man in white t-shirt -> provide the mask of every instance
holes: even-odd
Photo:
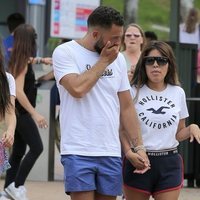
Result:
[[[123,28],[124,22],[119,12],[109,7],[100,6],[91,13],[88,19],[88,32],[82,39],[70,41],[61,45],[56,48],[53,54],[53,64],[54,72],[60,96],[60,115],[61,137],[61,161],[64,167],[65,181],[65,192],[70,193],[72,200],[99,200],[101,199],[112,200],[116,199],[116,196],[121,194],[121,184],[122,180],[121,171],[121,148],[119,136],[119,131],[120,119],[125,129],[128,137],[133,146],[141,146],[142,142],[140,130],[129,90],[130,87],[127,75],[126,63],[123,57],[119,51],[123,34]],[[148,164],[148,159],[144,150],[141,148],[140,154],[137,159],[141,159],[141,168],[146,168]]]

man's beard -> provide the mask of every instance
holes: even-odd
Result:
[[[105,45],[103,44],[103,40],[101,37],[96,43],[94,46],[94,50],[95,49],[97,53],[101,54],[101,52]]]

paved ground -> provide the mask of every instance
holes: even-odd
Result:
[[[25,187],[26,185],[27,191],[27,195],[28,193],[29,200],[70,200],[69,196],[67,196],[64,194],[63,183],[62,181],[44,182],[27,181]],[[181,192],[181,194],[179,200],[200,200],[200,189],[194,188],[193,189],[189,188],[183,188]],[[0,187],[2,190],[3,186],[4,180],[0,180]],[[120,197],[116,200],[120,200],[121,199]]]

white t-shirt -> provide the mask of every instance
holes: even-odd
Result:
[[[12,75],[11,74],[6,72],[6,74],[9,86],[10,94],[12,96],[16,96],[16,90],[15,81]],[[6,130],[6,126],[5,121],[0,119],[0,139],[2,136],[1,134]]]
[[[61,154],[71,154],[87,156],[114,156],[121,157],[121,150],[119,138],[119,117],[120,109],[118,96],[118,92],[125,91],[130,89],[129,80],[128,82],[126,63],[124,58],[120,53],[115,61],[107,67],[104,73],[91,90],[82,98],[75,98],[69,94],[67,90],[63,86],[59,84],[61,78],[68,74],[73,73],[81,74],[92,67],[99,59],[99,54],[88,50],[79,45],[76,41],[71,41],[58,46],[53,53],[53,62],[54,72],[60,96],[60,114],[61,136]]]
[[[125,52],[126,51],[123,51],[121,52],[125,59],[126,60],[127,70],[130,70],[131,68],[131,63]]]
[[[199,27],[197,24],[195,31],[193,33],[189,33],[185,31],[185,24],[180,24],[179,37],[180,43],[196,44],[198,44],[198,48],[200,48],[200,38]]]
[[[139,95],[137,100],[135,106],[141,126],[142,136],[144,145],[147,150],[162,150],[177,147],[179,143],[175,138],[178,126],[179,120],[188,117],[188,112],[186,102],[185,92],[181,87],[177,86],[167,85],[166,89],[160,92],[152,90],[145,85],[139,90]],[[134,85],[131,89],[132,96],[136,96],[136,91]]]
[[[6,75],[8,80],[10,92],[10,95],[15,96],[16,96],[16,89],[15,80],[13,76],[9,73],[6,72]]]

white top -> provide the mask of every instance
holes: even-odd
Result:
[[[6,72],[6,75],[8,80],[10,92],[10,95],[15,96],[16,96],[16,89],[15,80],[13,76],[9,73]]]
[[[199,27],[197,24],[195,31],[192,33],[187,33],[185,30],[185,24],[180,24],[179,31],[179,37],[180,43],[196,44],[198,44],[198,49],[200,46],[200,38]]]
[[[71,154],[89,156],[112,156],[121,157],[121,150],[119,138],[119,117],[120,109],[119,105],[118,92],[125,91],[130,89],[129,80],[128,82],[126,63],[124,58],[120,53],[115,61],[107,67],[104,73],[91,90],[82,98],[75,98],[69,94],[67,90],[61,85],[59,83],[62,77],[68,74],[73,73],[81,74],[92,67],[99,59],[99,54],[88,50],[79,45],[76,41],[71,41],[58,46],[53,53],[53,64],[54,72],[60,96],[60,108],[61,142],[61,154]]]
[[[177,147],[179,143],[175,138],[178,126],[179,120],[188,117],[188,112],[186,102],[185,92],[181,87],[177,86],[167,85],[166,89],[160,92],[152,90],[145,85],[139,90],[139,94],[137,102],[135,103],[135,107],[140,121],[143,141],[144,145],[147,150],[162,150]],[[134,97],[136,93],[135,87],[132,87],[131,92]]]
[[[125,51],[123,51],[121,52],[124,57],[126,61],[127,68],[128,72],[131,68],[131,62],[127,55],[126,55]]]

